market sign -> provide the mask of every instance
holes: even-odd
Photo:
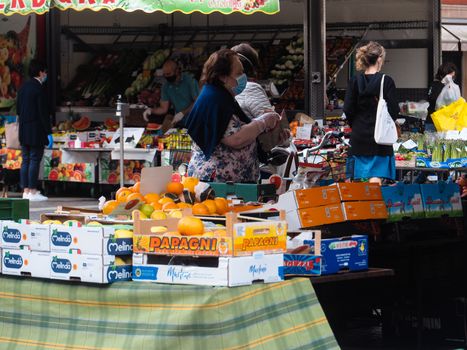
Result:
[[[219,12],[223,14],[230,14],[236,12],[248,15],[257,12],[272,14],[279,12],[279,0],[0,0],[0,14],[9,15],[17,14],[26,15],[30,13],[43,14],[49,11],[50,8],[56,8],[62,10],[72,9],[77,11],[88,10],[98,11],[103,10],[113,11],[119,9],[128,12],[139,10],[149,13],[160,11],[166,13],[181,12],[188,14],[195,12],[200,12],[206,14],[214,12]]]

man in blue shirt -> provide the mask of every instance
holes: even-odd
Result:
[[[182,73],[180,68],[176,62],[172,60],[168,60],[164,64],[162,68],[166,81],[162,87],[160,105],[156,108],[149,108],[144,112],[143,117],[147,121],[150,114],[163,115],[167,114],[170,106],[172,105],[175,111],[175,115],[172,124],[174,125],[179,122],[182,118],[190,112],[199,93],[199,86],[197,81],[190,74]]]

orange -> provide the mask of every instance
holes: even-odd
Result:
[[[191,217],[184,217],[179,220],[177,228],[178,228],[178,232],[183,235],[188,236],[202,235],[204,232],[204,224],[199,218]]]
[[[127,197],[131,194],[132,194],[132,191],[130,189],[126,188],[121,188],[118,192],[117,190],[116,199],[119,202],[125,202],[127,201]]]
[[[176,205],[174,202],[168,202],[162,205],[162,210],[167,210],[178,209],[177,203]]]
[[[162,210],[162,205],[160,203],[156,202],[153,202],[149,204],[155,209],[153,210]]]
[[[102,210],[103,214],[108,215],[118,206],[119,202],[115,200],[112,200],[105,202]]]
[[[192,193],[194,193],[196,185],[199,183],[199,179],[192,177],[187,177],[183,179],[182,183],[185,189],[186,189]]]
[[[130,186],[130,190],[135,193],[140,193],[140,190],[141,184],[138,180],[131,188]]]
[[[183,202],[181,202],[177,204],[177,207],[180,209],[191,208],[192,206],[193,205]]]
[[[177,182],[171,182],[167,184],[167,188],[166,188],[168,193],[171,193],[179,195],[183,193],[184,186],[181,183]]]
[[[202,203],[197,203],[193,205],[192,210],[192,211],[194,215],[210,215],[210,212],[207,206]]]
[[[215,203],[217,210],[216,209],[217,214],[222,215],[229,211],[229,206],[227,201],[225,198],[217,197],[214,199]]]
[[[156,193],[149,193],[144,196],[144,197],[147,203],[151,203],[158,202],[160,198],[160,196]]]
[[[143,195],[135,192],[130,194],[126,197],[126,201],[128,202],[136,199],[137,200],[144,203],[145,201],[145,199]]]
[[[201,203],[204,204],[208,209],[210,214],[212,215],[216,214],[217,210],[216,204],[214,200],[205,200],[205,201]]]
[[[174,202],[173,199],[172,199],[168,197],[164,197],[162,198],[157,202],[162,205],[163,205],[170,202]]]

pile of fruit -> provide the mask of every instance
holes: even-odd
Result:
[[[213,198],[213,195],[208,194],[206,199],[198,200],[195,195],[195,188],[199,183],[198,179],[190,177],[186,177],[180,182],[168,182],[165,193],[149,193],[145,195],[141,194],[140,189],[140,181],[131,187],[122,187],[117,191],[115,200],[110,200],[105,202],[102,210],[105,215],[111,214],[121,203],[125,203],[127,210],[133,209],[133,216],[136,209],[141,219],[164,220],[168,218],[183,218],[182,209],[191,208],[193,215],[207,216],[216,215],[223,215],[229,211],[229,205],[226,199],[222,198]]]

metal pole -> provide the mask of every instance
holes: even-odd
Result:
[[[125,172],[124,171],[124,117],[122,112],[122,108],[121,95],[118,95],[117,100],[116,117],[119,117],[120,139],[120,187],[124,187],[124,176]]]

